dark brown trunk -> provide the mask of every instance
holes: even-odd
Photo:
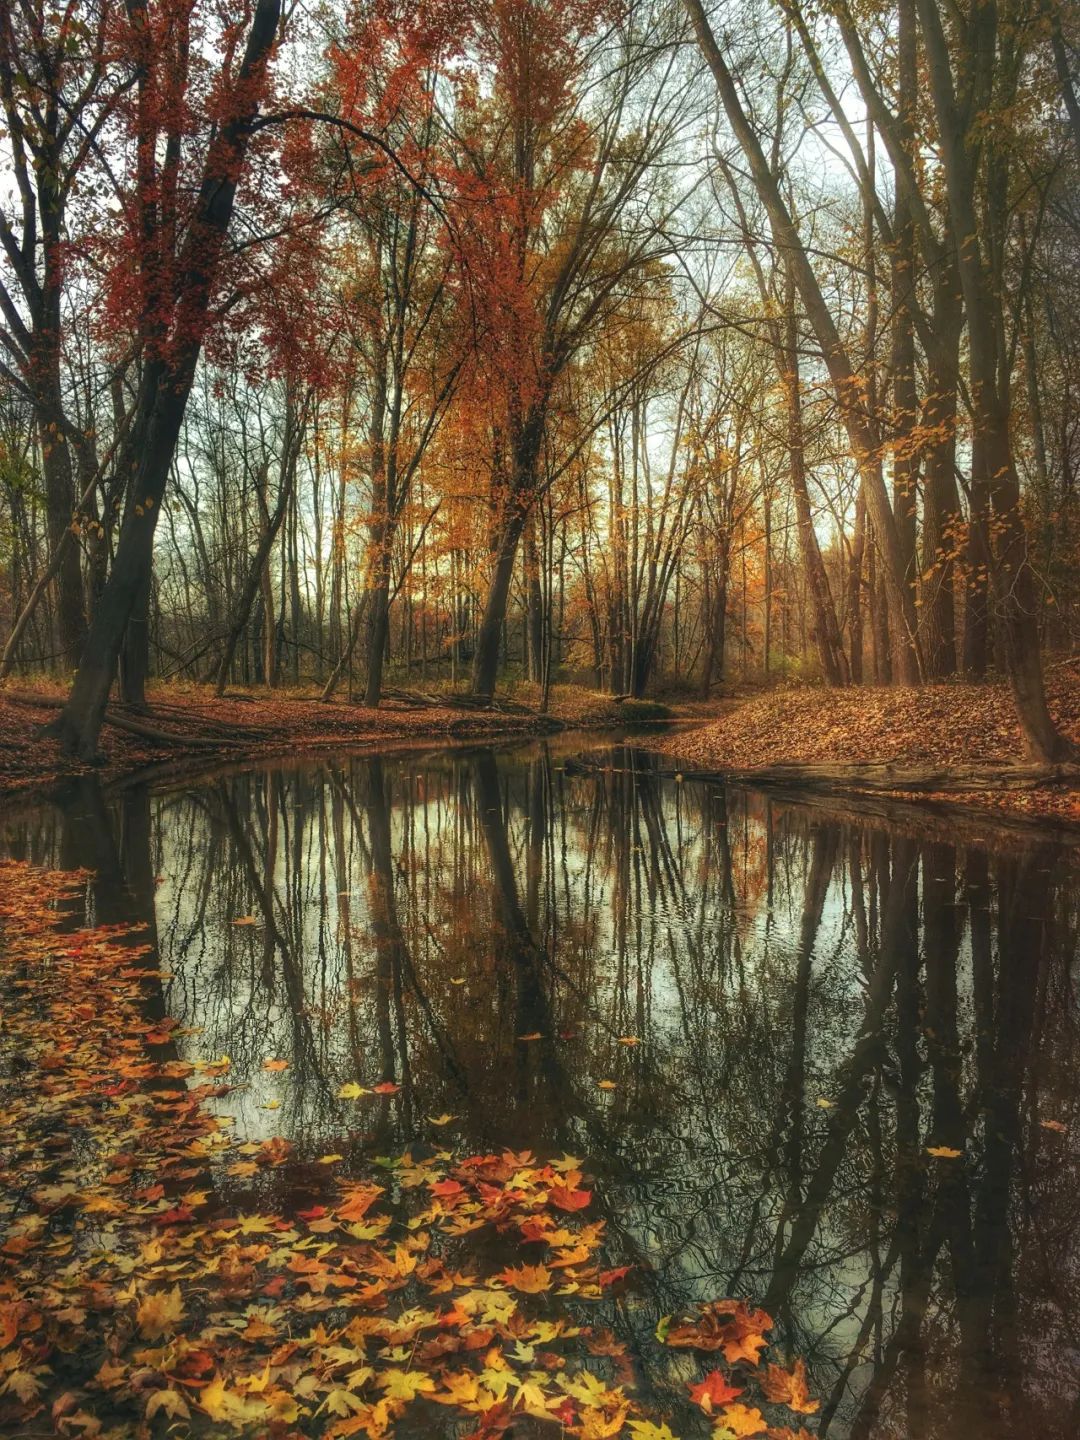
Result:
[[[473,663],[471,690],[474,697],[491,701],[496,687],[501,643],[518,546],[531,508],[536,499],[536,465],[544,434],[545,418],[542,410],[533,410],[519,426],[513,448],[513,464],[502,513],[498,516],[491,575],[483,614],[478,628]]]
[[[390,526],[385,524],[373,526],[372,543],[374,547],[368,584],[367,647],[364,704],[376,709],[381,701],[382,683],[389,636],[391,553]]]
[[[491,701],[496,688],[502,631],[518,547],[524,524],[524,517],[518,501],[513,498],[508,503],[509,512],[503,520],[483,613],[478,627],[472,674],[472,692],[476,697]]]
[[[814,615],[814,636],[824,678],[829,685],[838,686],[848,683],[850,676],[834,605],[815,529],[807,484],[795,303],[794,279],[789,265],[785,279],[784,354],[777,357],[781,365],[787,413],[787,433],[790,474],[797,515],[801,552]]]
[[[911,613],[916,613],[916,563],[918,455],[914,439],[917,418],[916,361],[912,311],[915,276],[915,235],[910,203],[903,187],[898,185],[895,199],[890,283],[893,313],[892,334],[893,403],[893,507],[903,568],[903,578]],[[915,13],[911,0],[900,0],[898,11],[898,58],[900,139],[907,155],[913,150],[913,112],[916,101],[917,73],[917,39]],[[893,669],[899,678],[909,674],[910,666],[899,652]],[[909,645],[909,637],[894,629],[892,639],[897,648]]]
[[[133,476],[111,573],[96,610],[67,704],[47,731],[59,739],[64,750],[87,760],[96,757],[98,739],[125,631],[141,595],[149,588],[155,529],[201,347],[202,335],[223,243],[233,211],[237,181],[243,165],[258,104],[258,89],[275,39],[281,0],[258,0],[234,90],[240,101],[236,114],[222,126],[211,143],[205,163],[196,213],[178,261],[177,322],[187,339],[167,359],[153,358],[144,362],[138,415],[123,450],[119,473]]]
[[[1031,759],[1049,763],[1067,757],[1072,748],[1057,730],[1047,707],[1039,642],[1035,579],[1029,562],[1019,480],[1011,444],[1008,395],[1002,373],[1000,258],[985,258],[975,201],[977,178],[967,116],[958,108],[949,46],[936,0],[917,0],[941,144],[942,161],[968,326],[972,414],[975,438],[981,444],[993,514],[993,544],[985,556],[995,600],[1006,667],[1026,751]],[[981,67],[993,63],[998,42],[996,7],[984,6],[975,11],[965,40],[969,53],[963,58]],[[1001,232],[1007,191],[995,170],[990,182],[989,218]]]
[[[955,600],[955,555],[960,517],[955,471],[959,348],[962,325],[962,309],[956,294],[957,279],[952,265],[936,286],[933,321],[934,345],[928,356],[928,391],[922,411],[922,430],[927,437],[924,450],[924,509],[921,613],[925,632],[924,650],[928,678],[945,678],[955,674],[957,666]]]
[[[151,567],[148,566],[126,628],[120,659],[120,690],[123,703],[137,709],[146,709],[146,688],[150,667],[150,621]]]
[[[861,684],[863,679],[863,659],[864,637],[862,591],[862,576],[865,548],[866,520],[865,500],[860,486],[856,501],[855,528],[849,563],[848,582],[848,625],[850,642],[849,663],[850,678],[853,684]]]
[[[526,602],[527,672],[529,680],[538,683],[543,683],[544,665],[544,610],[540,571],[540,562],[536,536],[535,512],[530,511],[523,530],[523,544],[526,590]]]
[[[129,503],[122,523],[111,573],[98,605],[67,704],[46,732],[58,738],[66,751],[85,759],[95,759],[99,734],[128,620],[149,588],[154,532],[195,367],[193,355],[186,375],[178,377],[156,362],[148,367],[152,373],[144,378],[145,395],[155,395],[154,406],[137,421],[125,458],[136,472],[131,494],[140,496],[139,503]]]

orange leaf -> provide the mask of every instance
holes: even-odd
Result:
[[[566,1211],[575,1211],[585,1208],[590,1202],[592,1197],[591,1192],[583,1189],[566,1187],[556,1184],[549,1189],[549,1197],[552,1203],[559,1208]]]
[[[737,1437],[744,1437],[757,1435],[766,1431],[766,1423],[760,1410],[755,1407],[750,1407],[737,1403],[726,1406],[721,1414],[722,1424]]]
[[[742,1389],[731,1385],[727,1377],[719,1370],[713,1370],[706,1375],[700,1383],[689,1387],[690,1398],[708,1414],[712,1413],[714,1406],[722,1406],[733,1400],[742,1393]]]
[[[762,1394],[771,1402],[784,1404],[797,1413],[812,1414],[819,1409],[819,1401],[810,1400],[807,1383],[805,1362],[799,1358],[790,1372],[775,1364],[769,1364],[761,1382]]]
[[[544,1293],[550,1288],[552,1281],[551,1272],[544,1266],[530,1266],[525,1265],[515,1268],[508,1268],[499,1273],[498,1278],[523,1293],[535,1294]]]

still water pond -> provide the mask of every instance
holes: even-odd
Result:
[[[184,1059],[230,1057],[237,1089],[224,1101],[244,1137],[288,1136],[302,1158],[334,1149],[351,1160],[436,1143],[587,1155],[607,1223],[608,1264],[634,1264],[634,1283],[599,1316],[642,1354],[644,1394],[663,1404],[664,1376],[649,1373],[647,1337],[660,1317],[717,1294],[747,1295],[776,1317],[779,1345],[807,1357],[822,1410],[813,1427],[831,1437],[1067,1440],[1080,1432],[1080,1036],[1077,992],[1080,914],[1077,856],[1062,837],[937,817],[892,819],[675,779],[631,747],[560,742],[512,749],[314,759],[184,783],[104,791],[87,779],[54,805],[9,816],[0,828],[6,854],[95,872],[84,899],[90,921],[152,924],[163,974],[160,1008],[187,1028],[176,1042]],[[343,1104],[342,1083],[396,1081],[399,1093]],[[288,1060],[288,1070],[266,1072],[267,1057]]]

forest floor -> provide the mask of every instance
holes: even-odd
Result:
[[[951,683],[914,688],[857,688],[828,692],[811,686],[787,687],[761,693],[692,728],[681,728],[644,742],[671,757],[685,776],[708,774],[849,794],[868,793],[996,810],[1009,814],[1080,824],[1080,766],[1073,764],[1048,770],[1025,763],[1019,729],[1008,685]],[[1051,711],[1059,727],[1080,748],[1080,658],[1048,667],[1047,686]]]
[[[64,755],[57,743],[39,733],[57,712],[66,692],[60,684],[14,685],[0,689],[0,793],[41,791],[71,777],[93,771],[107,781],[149,767],[171,766],[203,759],[209,764],[313,750],[448,740],[456,743],[542,734],[569,728],[605,728],[665,719],[675,712],[648,702],[623,702],[583,688],[555,686],[547,714],[539,711],[537,686],[520,685],[490,708],[473,708],[450,695],[389,692],[377,710],[338,699],[323,703],[314,692],[232,689],[220,699],[207,687],[171,685],[150,686],[146,713],[111,704],[101,734],[99,763],[92,767]]]
[[[1013,704],[1006,685],[953,683],[915,688],[858,688],[829,692],[810,685],[780,687],[739,699],[685,701],[669,706],[623,701],[579,687],[555,686],[548,713],[539,713],[537,687],[519,684],[489,709],[474,708],[449,693],[388,692],[377,711],[339,699],[323,703],[314,692],[231,689],[222,699],[203,686],[152,685],[146,713],[111,704],[102,733],[100,763],[93,768],[67,757],[39,730],[56,713],[65,692],[59,684],[0,688],[0,795],[41,791],[91,769],[108,782],[133,773],[331,749],[472,742],[541,735],[564,729],[605,729],[648,721],[681,722],[640,742],[668,756],[683,776],[718,775],[851,797],[858,794],[920,800],[1080,825],[1080,765],[1061,766],[1053,773],[1025,764]],[[1080,747],[1080,664],[1080,658],[1047,670],[1051,710],[1063,731]]]

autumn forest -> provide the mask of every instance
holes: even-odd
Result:
[[[0,0],[0,1432],[23,1437],[320,1436],[681,1440],[986,1440],[1075,1434],[1080,1276],[1073,1221],[1080,1170],[1080,875],[1080,8],[1061,0],[74,0]]]

